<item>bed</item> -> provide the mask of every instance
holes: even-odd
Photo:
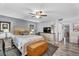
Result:
[[[26,48],[29,44],[42,40],[43,40],[45,39],[41,36],[35,35],[16,35],[13,40],[15,46],[19,49],[22,54],[23,55],[27,55],[27,48]]]
[[[27,46],[28,46],[33,43],[40,41],[42,41],[43,40],[44,42],[44,38],[42,36],[34,35],[24,35],[20,35],[20,33],[17,35],[14,35],[13,39],[13,43],[19,50],[22,54],[23,55],[27,55]],[[18,32],[22,32],[21,33],[22,34],[23,28],[22,31],[21,30],[20,28],[20,30],[16,30],[14,31],[18,33]],[[25,32],[25,29],[24,30]]]

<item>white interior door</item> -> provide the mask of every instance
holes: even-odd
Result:
[[[63,24],[58,22],[54,25],[56,26],[55,29],[56,36],[55,34],[56,38],[56,41],[61,41],[63,38],[63,27],[62,29]]]
[[[63,38],[62,34],[63,34],[62,24],[60,22],[58,25],[58,34],[59,40],[60,42]]]

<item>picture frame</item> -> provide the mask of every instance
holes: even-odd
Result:
[[[79,24],[73,24],[73,31],[77,32],[78,30],[79,32]]]
[[[0,31],[3,32],[5,31],[10,32],[10,22],[0,21]]]
[[[29,25],[30,29],[34,29],[34,25],[31,24]]]

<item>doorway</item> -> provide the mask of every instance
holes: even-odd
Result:
[[[69,43],[70,39],[69,41],[70,35],[70,26],[68,25],[64,25],[63,27],[63,31],[64,39],[64,43]]]

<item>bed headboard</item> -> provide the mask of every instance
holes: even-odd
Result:
[[[24,35],[29,34],[30,30],[28,28],[22,27],[15,27],[14,30],[14,35]]]

